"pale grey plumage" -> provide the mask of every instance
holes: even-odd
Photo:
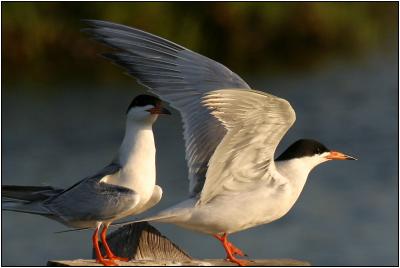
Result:
[[[87,223],[101,221],[109,221],[133,207],[139,202],[140,196],[134,191],[125,187],[101,182],[102,178],[107,175],[111,175],[116,173],[120,170],[120,166],[116,164],[110,164],[97,174],[82,180],[62,193],[44,202],[43,205],[51,212],[63,221],[69,226],[86,227],[95,227],[93,226],[85,226]]]
[[[217,119],[210,114],[206,107],[202,106],[201,99],[204,94],[213,90],[225,88],[239,88],[246,89],[250,88],[240,77],[221,64],[167,40],[143,31],[115,23],[93,20],[85,20],[92,28],[82,30],[90,34],[93,38],[119,50],[104,55],[118,65],[123,67],[142,84],[162,99],[167,101],[174,107],[180,111],[183,121],[186,152],[186,159],[188,163],[191,196],[195,196],[202,190],[209,160],[227,131]]]
[[[36,199],[32,198],[32,194],[26,193],[23,196],[19,190],[19,196],[11,193],[7,191],[7,185],[2,190],[2,196],[14,201],[3,203],[2,209],[30,213],[40,214],[58,221],[72,227],[95,227],[97,221],[107,221],[128,210],[138,203],[140,198],[135,191],[117,185],[107,184],[100,181],[104,176],[114,174],[120,170],[120,165],[113,163],[104,168],[99,172],[78,182],[72,186],[64,190],[46,187],[41,191],[35,193]],[[27,187],[33,190],[34,187]]]

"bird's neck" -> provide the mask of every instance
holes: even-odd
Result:
[[[278,172],[283,176],[287,178],[287,179],[293,187],[293,188],[297,190],[299,195],[306,182],[308,176],[311,170],[317,165],[313,159],[309,158],[311,159],[305,158],[297,158],[286,160],[279,161],[275,161],[275,165]]]
[[[155,158],[155,151],[154,138],[152,128],[152,124],[132,122],[128,121],[126,124],[125,134],[121,145],[119,149],[118,156],[119,164],[122,166],[130,165],[133,164],[132,161],[137,161],[139,157],[137,156],[147,156],[151,155]]]
[[[117,184],[123,186],[136,190],[148,186],[152,188],[154,187],[156,175],[155,158],[155,154],[156,152],[152,127],[152,123],[140,123],[128,121],[126,125],[125,135],[118,153],[118,162],[121,166],[121,170],[119,175]]]

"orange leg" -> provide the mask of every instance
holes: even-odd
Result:
[[[102,229],[100,237],[106,252],[107,258],[111,260],[117,260],[126,261],[126,262],[130,260],[127,258],[119,257],[114,254],[111,250],[106,240],[106,235],[108,227],[108,225],[104,225],[103,229]]]
[[[108,260],[104,259],[101,253],[98,243],[98,232],[99,226],[95,231],[92,237],[93,246],[95,251],[96,257],[96,262],[98,262],[104,265],[105,266],[119,266],[112,260]]]
[[[248,257],[248,255],[246,254],[241,250],[228,241],[227,240],[227,244],[230,249],[230,252],[234,255],[238,255],[244,257]],[[221,241],[221,244],[223,241],[223,236],[216,235],[212,235],[216,238]]]
[[[241,256],[245,256],[245,254],[239,249],[229,242],[227,238],[227,234],[225,232],[222,236],[214,235],[218,240],[220,240],[227,254],[227,260],[234,263],[238,264],[240,266],[244,266],[248,265],[249,262],[245,260],[237,259],[234,255],[236,254]]]

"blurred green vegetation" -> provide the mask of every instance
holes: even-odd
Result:
[[[86,27],[79,19],[95,19],[108,20],[139,28],[164,37],[175,42],[223,63],[237,73],[276,72],[287,70],[316,68],[328,60],[340,57],[352,58],[356,59],[365,56],[377,49],[398,49],[398,2],[379,3],[375,2],[291,2],[287,3],[271,2],[262,3],[230,2],[211,3],[145,2],[2,2],[2,77],[5,82],[12,83],[24,80],[42,83],[77,80],[102,82],[126,79],[117,72],[110,69],[117,69],[97,55],[108,49],[88,39],[79,29]]]

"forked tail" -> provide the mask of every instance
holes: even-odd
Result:
[[[3,185],[2,188],[2,210],[12,211],[35,214],[46,215],[51,214],[46,208],[42,206],[42,202],[51,197],[63,191],[62,189],[56,189],[52,187],[48,186],[25,186]]]

